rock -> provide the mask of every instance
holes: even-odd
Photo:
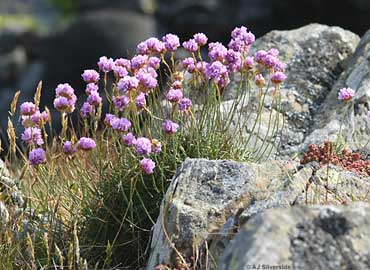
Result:
[[[370,269],[370,239],[368,229],[370,225],[370,204],[356,203],[348,206],[304,206],[285,209],[272,209],[257,215],[252,218],[242,227],[240,232],[235,237],[225,251],[221,261],[221,270],[229,270],[254,269],[250,266],[262,267],[262,265],[279,266],[286,267],[278,269],[309,269],[315,270],[326,269],[330,270],[343,269]]]
[[[368,31],[361,40],[353,56],[348,59],[344,66],[345,70],[333,86],[325,101],[321,106],[314,118],[314,124],[311,129],[311,134],[308,135],[302,148],[305,148],[309,143],[313,143],[319,140],[333,139],[335,140],[339,131],[341,121],[343,126],[343,135],[349,147],[353,149],[358,149],[363,147],[367,142],[369,138],[370,128],[368,121],[367,111],[370,106],[370,69],[369,65],[370,53],[369,49],[370,43],[370,31]],[[352,87],[356,92],[354,99],[348,109],[343,102],[337,99],[338,91],[344,87]]]
[[[353,173],[334,167],[330,167],[329,174],[327,201],[325,188],[327,173],[326,168],[321,168],[316,164],[309,164],[303,167],[292,161],[269,161],[261,164],[249,163],[240,163],[229,161],[212,161],[201,159],[187,159],[177,171],[162,203],[159,217],[153,229],[153,235],[151,243],[151,253],[147,269],[154,269],[155,265],[164,264],[174,266],[176,258],[179,254],[185,258],[189,258],[197,253],[201,258],[205,246],[216,259],[224,250],[238,226],[266,209],[281,207],[287,208],[292,205],[325,203],[338,204],[355,200],[364,200],[370,187],[370,179],[361,177]],[[219,260],[211,262],[212,269],[216,269]]]

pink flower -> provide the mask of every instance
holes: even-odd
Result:
[[[91,91],[89,97],[88,95],[87,101],[90,105],[97,106],[98,106],[102,103],[102,99],[97,91]]]
[[[155,162],[152,161],[152,160],[148,158],[145,158],[140,161],[141,169],[142,169],[144,173],[148,174],[152,174],[155,167]]]
[[[75,146],[74,147],[72,143],[70,142],[72,141],[65,141],[63,144],[63,151],[66,155],[70,155],[74,154],[77,150]]]
[[[30,151],[29,156],[29,162],[31,166],[33,166],[41,164],[46,162],[46,154],[44,149],[40,148],[33,149],[35,150]]]
[[[173,134],[176,133],[179,127],[179,125],[178,124],[171,121],[172,120],[167,120],[162,123],[162,127],[165,133],[169,134]]]
[[[129,105],[130,100],[127,96],[123,95],[115,97],[114,98],[113,96],[112,101],[115,107],[118,111],[123,111],[126,107],[127,109],[128,103]]]
[[[128,133],[122,136],[123,143],[127,146],[130,147],[134,145],[135,145],[136,141],[136,139],[134,135],[130,132],[131,133]]]
[[[279,84],[283,82],[287,77],[283,72],[278,71],[274,73],[271,77],[271,82],[275,84]]]
[[[176,89],[170,88],[170,89],[167,94],[166,96],[167,100],[173,103],[177,103],[179,100],[183,98],[183,94],[181,90],[180,89]]]
[[[106,73],[110,72],[113,68],[114,64],[114,62],[112,58],[108,58],[105,56],[103,56],[99,58],[98,66],[100,70]]]
[[[195,33],[193,37],[195,41],[196,41],[199,46],[203,46],[207,43],[208,39],[206,35],[203,33]]]
[[[96,148],[96,144],[94,140],[90,138],[85,137],[81,137],[79,141],[78,142],[78,148],[79,148],[85,151],[88,151],[93,149]]]
[[[20,110],[22,115],[33,115],[37,110],[37,108],[35,104],[31,102],[25,102],[20,105]]]
[[[162,40],[164,43],[166,49],[170,51],[175,51],[180,45],[180,41],[178,36],[173,34],[166,34],[162,39]]]
[[[136,139],[135,146],[137,153],[141,155],[146,155],[150,154],[152,150],[152,146],[151,142],[148,138],[142,137]]]
[[[346,101],[346,102],[351,100],[353,97],[355,93],[355,91],[353,89],[349,88],[342,88],[341,90],[340,88],[338,95],[338,99],[341,100]]]
[[[44,144],[44,142],[42,136],[41,129],[36,127],[30,127],[26,128],[21,136],[21,138],[25,143],[29,144],[40,145]]]
[[[85,70],[82,75],[81,75],[85,82],[88,83],[95,83],[99,81],[100,77],[100,76],[98,72],[92,69],[87,69],[89,70]]]
[[[131,122],[128,119],[124,118],[116,118],[111,121],[111,125],[113,129],[119,131],[124,132],[128,130],[131,126]]]

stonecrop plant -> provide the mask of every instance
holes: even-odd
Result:
[[[53,117],[48,108],[40,112],[41,83],[36,92],[34,101],[25,102],[20,105],[21,123],[24,128],[20,138],[26,147],[17,147],[11,118],[8,130],[10,145],[8,160],[14,160],[17,153],[25,161],[14,173],[14,177],[22,184],[26,199],[23,214],[12,220],[8,227],[24,232],[26,237],[18,242],[18,247],[6,250],[7,254],[13,256],[15,265],[6,269],[101,269],[130,267],[137,269],[145,264],[150,230],[158,215],[160,203],[170,180],[183,160],[189,158],[232,159],[242,161],[258,161],[269,156],[276,146],[281,125],[280,85],[286,78],[284,72],[285,64],[278,59],[279,51],[273,48],[256,51],[253,56],[248,52],[256,37],[243,26],[233,29],[228,47],[218,42],[209,42],[206,34],[198,33],[181,45],[178,35],[166,34],[161,40],[153,37],[138,44],[137,53],[130,59],[101,57],[98,62],[97,69],[86,69],[81,75],[86,84],[86,99],[79,108],[75,90],[67,83],[59,84],[55,90],[54,109],[60,112],[60,120]],[[54,121],[61,121],[61,130],[57,133],[51,128]],[[176,52],[181,49],[187,51],[188,57],[179,60]],[[16,241],[13,233],[0,241]],[[36,225],[31,229],[25,227],[23,220]],[[11,105],[13,116],[19,92]],[[267,129],[262,127],[264,116],[267,120]],[[78,114],[79,122],[72,121],[74,114]],[[225,96],[232,96],[231,101],[223,102]],[[23,256],[25,249],[28,256]]]

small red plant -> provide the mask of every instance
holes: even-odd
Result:
[[[317,161],[322,166],[331,163],[337,166],[339,166],[347,170],[352,171],[364,176],[370,176],[370,161],[362,157],[360,153],[344,149],[340,154],[332,153],[331,149],[333,149],[333,142],[325,141],[323,145],[311,144],[309,145],[308,150],[303,156],[299,163],[306,164],[313,161]]]

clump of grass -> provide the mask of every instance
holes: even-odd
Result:
[[[1,254],[0,265],[8,269],[122,269],[126,267],[137,269],[145,264],[151,228],[157,218],[161,201],[171,179],[180,163],[187,158],[231,159],[242,161],[259,161],[271,153],[280,129],[280,85],[286,77],[283,73],[284,65],[278,58],[278,50],[258,51],[254,58],[247,55],[255,36],[243,27],[234,29],[228,49],[220,43],[210,43],[208,53],[209,63],[203,60],[201,50],[207,41],[205,34],[196,34],[193,39],[182,43],[190,56],[182,61],[175,59],[175,52],[180,46],[178,37],[171,34],[164,36],[162,41],[152,37],[138,45],[138,53],[131,60],[102,57],[98,61],[99,72],[90,69],[83,72],[82,76],[87,84],[86,89],[87,98],[78,112],[79,120],[77,124],[71,120],[76,108],[77,97],[69,84],[57,85],[54,106],[60,113],[61,130],[57,134],[52,128],[51,112],[46,108],[42,113],[39,108],[42,84],[38,86],[33,102],[26,102],[20,105],[21,123],[25,128],[21,137],[26,147],[20,148],[16,143],[16,136],[13,123],[19,92],[15,97],[11,107],[8,132],[10,146],[7,161],[19,164],[13,171],[13,177],[21,183],[26,201],[18,213],[9,213],[13,218],[6,225],[0,241]],[[225,94],[233,90],[233,100],[226,107],[222,101]],[[267,131],[262,134],[262,115],[268,115]],[[232,77],[239,77],[238,86],[231,88],[229,84]],[[108,112],[103,116],[103,97],[107,100]],[[267,95],[272,102],[266,105]]]

